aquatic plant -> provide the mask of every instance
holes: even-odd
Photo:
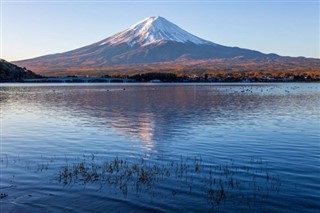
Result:
[[[265,168],[262,159],[258,160],[252,159],[247,166],[243,166],[237,165],[232,159],[229,163],[221,164],[206,161],[205,166],[201,157],[190,158],[180,156],[180,160],[172,161],[159,160],[150,162],[143,158],[136,161],[130,161],[116,157],[114,159],[105,161],[93,161],[89,162],[84,160],[63,166],[60,170],[58,174],[57,180],[65,185],[72,184],[89,184],[98,183],[103,187],[112,187],[116,190],[120,190],[125,195],[131,193],[130,188],[135,193],[147,193],[154,195],[159,184],[174,184],[179,183],[180,191],[182,194],[187,188],[190,193],[201,184],[204,196],[212,207],[218,206],[223,202],[230,202],[237,203],[247,202],[254,203],[266,201],[271,192],[279,192],[280,184],[279,176],[273,175]],[[171,193],[173,197],[178,195],[179,191],[172,189]],[[199,185],[195,186],[196,182]]]
[[[211,209],[215,209],[222,205],[244,205],[252,206],[267,201],[270,195],[279,192],[281,184],[279,176],[269,171],[268,164],[261,159],[252,158],[247,162],[238,162],[234,160],[223,161],[223,163],[208,159],[203,160],[201,156],[181,156],[174,158],[169,158],[174,160],[168,160],[163,156],[155,159],[144,156],[139,156],[128,159],[117,157],[112,158],[92,154],[81,157],[76,157],[72,158],[67,156],[61,157],[42,158],[39,160],[29,161],[19,157],[11,159],[7,156],[3,156],[0,162],[4,165],[8,166],[12,165],[23,164],[21,168],[28,170],[32,170],[45,175],[49,173],[54,175],[53,182],[61,183],[65,186],[96,184],[101,190],[104,188],[117,192],[121,192],[124,196],[136,196],[145,195],[153,197],[172,198],[179,199],[179,197],[196,193],[207,202]],[[10,197],[10,190],[6,187],[2,188],[0,198],[3,199]],[[164,186],[169,186],[164,190],[160,190]]]

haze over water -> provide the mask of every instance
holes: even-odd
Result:
[[[2,134],[1,147],[1,179],[0,192],[8,195],[0,200],[1,212],[69,211],[76,212],[96,211],[101,212],[145,212],[149,211],[170,212],[174,211],[199,212],[217,211],[226,212],[238,211],[275,212],[315,212],[319,211],[320,181],[320,125],[319,121],[320,91],[320,83],[296,83],[278,84],[91,84],[13,84],[1,85]],[[132,163],[136,162],[161,168],[156,171],[164,171],[170,164],[187,165],[180,175],[152,176],[151,184],[131,185],[129,180],[126,193],[115,183],[107,183],[103,181],[85,181],[80,178],[64,181],[59,180],[63,168],[72,168],[80,162],[86,162],[90,169],[97,165],[102,166],[103,162],[110,161],[117,157]],[[208,191],[208,175],[217,176],[217,180],[238,180],[239,186],[223,185],[226,192],[225,199],[212,205]],[[219,165],[231,165],[233,169],[225,167],[228,172],[219,170]],[[201,169],[193,171],[193,164],[201,162]],[[246,172],[241,168],[247,168]]]

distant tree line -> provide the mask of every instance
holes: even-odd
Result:
[[[178,75],[174,73],[167,73],[155,72],[140,74],[130,75],[132,76],[110,75],[113,77],[127,77],[132,78],[139,82],[149,82],[153,80],[159,80],[162,82],[284,82],[282,81],[289,82],[291,81],[296,82],[316,82],[320,81],[320,71],[292,72],[264,72],[260,71],[254,72],[231,72],[221,71],[223,72],[206,73],[199,75],[194,74],[182,75]]]
[[[169,73],[151,72],[153,73],[137,74],[129,77],[132,78],[139,82],[149,82],[152,80],[159,80],[163,82],[175,82],[180,81],[184,78],[180,77],[173,73]]]
[[[320,72],[318,71],[307,71],[293,72],[287,71],[283,72],[257,71],[255,72],[221,72],[213,73],[209,74],[208,80],[211,81],[218,81],[234,82],[244,81],[261,82],[265,82],[292,81],[296,82],[303,81],[320,81]]]

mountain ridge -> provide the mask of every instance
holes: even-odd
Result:
[[[228,61],[229,59],[250,62],[265,62],[269,60],[280,59],[287,61],[288,57],[280,56],[276,54],[265,54],[258,51],[236,47],[229,47],[199,38],[184,30],[171,22],[160,16],[149,17],[114,35],[102,40],[86,46],[66,52],[47,55],[25,60],[12,62],[18,65],[27,67],[39,73],[46,72],[50,72],[50,70],[60,70],[60,71],[72,69],[99,69],[108,68],[118,66],[123,66],[132,67],[157,63],[161,66],[161,63],[177,63],[175,62],[185,63],[191,61],[214,60],[220,59]],[[297,60],[293,56],[291,60]]]

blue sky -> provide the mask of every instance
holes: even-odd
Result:
[[[195,1],[191,2],[173,1],[131,1],[115,2],[97,0],[93,1],[67,1],[59,0],[51,1],[23,0],[25,1],[2,0],[1,21],[2,25],[1,36],[2,43],[1,48],[1,58],[11,61],[30,58],[38,56],[71,50],[99,41],[129,27],[139,21],[149,16],[161,16],[193,34],[216,43],[228,46],[235,46],[257,50],[266,53],[275,53],[286,56],[300,56],[320,58],[319,35],[319,1],[218,1]]]

